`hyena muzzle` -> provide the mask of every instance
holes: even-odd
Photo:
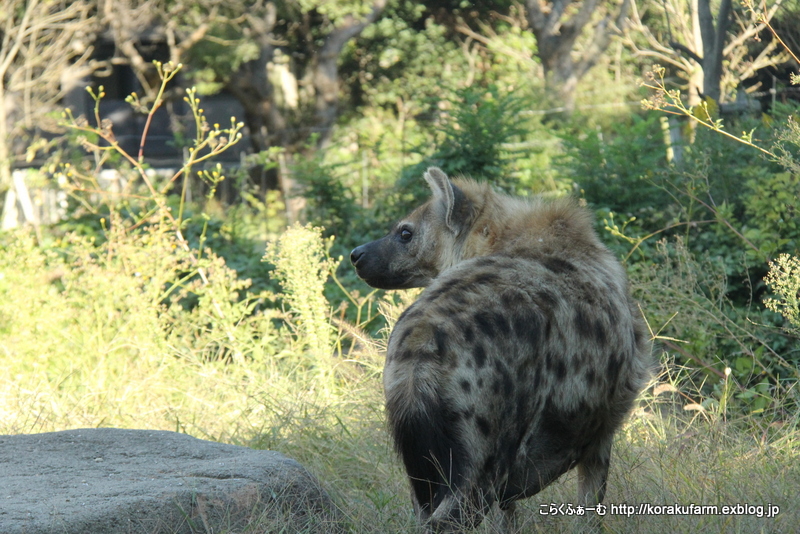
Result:
[[[417,517],[428,531],[456,531],[477,526],[495,501],[502,510],[511,510],[516,500],[534,495],[565,472],[578,466],[579,503],[590,506],[603,500],[613,437],[649,376],[649,337],[636,304],[630,299],[625,271],[593,231],[591,214],[571,200],[520,199],[497,194],[485,184],[449,178],[435,167],[424,174],[433,192],[432,199],[395,224],[387,236],[352,250],[351,260],[359,276],[373,287],[388,289],[428,287],[400,317],[390,337],[384,373],[386,408],[393,441],[408,473]]]

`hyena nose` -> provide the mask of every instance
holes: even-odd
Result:
[[[352,264],[356,266],[359,260],[363,257],[364,253],[363,246],[359,246],[354,249],[353,250],[350,255],[350,259]]]

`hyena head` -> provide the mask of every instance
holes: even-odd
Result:
[[[386,237],[360,246],[352,251],[350,257],[359,277],[372,287],[384,289],[404,289],[427,286],[444,270],[456,264],[461,258],[460,250],[473,222],[477,199],[469,199],[460,188],[450,182],[446,174],[436,167],[430,167],[424,175],[433,193],[433,198],[396,223]]]

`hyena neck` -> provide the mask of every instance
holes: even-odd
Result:
[[[530,257],[556,255],[560,257],[603,254],[605,250],[593,229],[591,213],[569,198],[545,200],[540,197],[521,199],[495,193],[483,185],[468,182],[460,186],[474,204],[475,219],[464,239],[460,252],[460,261],[478,257],[498,254]]]

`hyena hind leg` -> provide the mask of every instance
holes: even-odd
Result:
[[[492,506],[492,500],[480,495],[473,494],[468,496],[460,491],[456,491],[444,498],[440,504],[427,520],[426,525],[426,532],[438,534],[445,533],[459,533],[473,530],[481,524]]]
[[[516,502],[511,502],[499,507],[500,516],[499,521],[499,532],[507,534],[517,534],[520,530],[520,518],[517,512],[517,507]]]
[[[586,507],[594,507],[604,500],[610,461],[611,446],[613,442],[613,435],[604,439],[593,448],[589,453],[585,455],[577,466],[578,476],[578,503]],[[594,512],[589,512],[585,515],[587,520],[583,527],[583,531],[589,533],[597,533],[602,532],[602,517]]]
[[[578,502],[585,506],[593,506],[603,501],[605,496],[611,449],[613,441],[613,434],[603,438],[592,447],[583,457],[577,466],[578,476]]]

